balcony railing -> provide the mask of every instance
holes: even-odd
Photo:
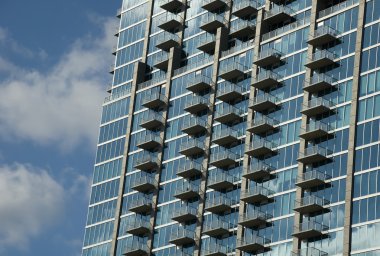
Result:
[[[210,164],[218,168],[226,168],[232,165],[235,165],[237,160],[240,158],[239,156],[234,153],[233,153],[229,151],[226,150],[217,152],[211,154],[210,160]]]
[[[131,222],[127,224],[127,233],[138,236],[143,236],[151,232],[152,227],[149,221],[149,219],[147,220],[145,220],[141,218],[133,218]]]
[[[209,102],[208,99],[205,98],[197,95],[191,95],[191,96],[186,98],[186,101],[184,105],[184,110],[193,114],[195,114],[202,111],[207,109],[208,107]]]
[[[328,253],[324,252],[313,247],[308,247],[299,250],[295,252],[292,252],[292,256],[328,256]]]
[[[180,165],[177,170],[177,175],[186,178],[190,178],[201,174],[204,170],[202,163],[199,163],[191,160],[187,160],[185,163]]]
[[[146,131],[141,133],[140,133],[136,140],[136,146],[139,148],[146,150],[154,150],[160,146],[162,145],[162,140],[159,134],[155,134],[151,132]]]
[[[181,15],[173,13],[169,13],[167,12],[165,13],[164,13],[163,17],[159,18],[159,23],[158,27],[166,31],[171,32],[175,29],[181,27],[183,22],[183,18]]]
[[[196,219],[198,215],[197,209],[193,207],[187,205],[185,206],[180,206],[180,207],[175,209],[173,213],[172,220],[182,223],[183,222],[191,221]]]
[[[205,132],[207,130],[208,126],[207,120],[204,119],[199,117],[191,116],[189,115],[183,119],[182,128],[181,127],[182,132],[186,133],[190,135],[193,135]]]
[[[243,173],[243,177],[252,180],[256,182],[261,182],[265,180],[270,178],[272,176],[272,172],[276,169],[275,168],[267,164],[262,161],[256,162],[252,162],[251,160],[251,164],[245,169]]]
[[[312,140],[327,136],[330,129],[331,129],[329,125],[324,123],[320,121],[318,121],[307,124],[305,129],[301,129],[301,133],[299,136],[304,139],[307,140]]]
[[[216,36],[213,34],[207,33],[205,33],[201,35],[199,39],[199,44],[197,48],[202,51],[207,53],[211,53],[215,50],[216,42]]]
[[[256,228],[262,227],[266,227],[269,223],[268,220],[272,218],[273,218],[273,216],[259,210],[252,210],[245,213],[244,213],[239,216],[239,224],[245,227],[257,229]]]
[[[149,130],[155,130],[159,127],[163,125],[164,121],[164,119],[162,115],[156,112],[150,110],[148,111],[143,112],[140,125],[142,127]]]
[[[237,121],[239,121],[243,118],[241,116],[244,112],[241,110],[231,105],[225,105],[219,109],[214,114],[214,120],[221,123],[226,124]]]
[[[200,141],[196,139],[190,139],[190,140],[185,142],[180,145],[179,153],[184,155],[187,156],[192,156],[201,154],[205,152],[205,146],[204,142]]]
[[[314,69],[318,69],[336,64],[335,60],[334,60],[337,56],[333,53],[326,50],[319,50],[312,54],[312,55],[305,65],[307,67],[314,70]]]
[[[243,72],[246,70],[248,70],[248,68],[238,62],[229,62],[225,64],[221,64],[221,66],[219,72],[219,76],[224,79],[227,80],[232,80],[242,76],[246,73]]]
[[[168,101],[165,95],[159,92],[153,92],[155,93],[151,93],[147,94],[143,97],[141,105],[148,108],[155,108],[166,105],[167,101]]]
[[[154,176],[146,173],[141,173],[140,176],[136,177],[131,184],[131,187],[132,189],[143,193],[148,192],[156,188],[158,184],[158,183]]]
[[[318,115],[331,111],[333,104],[332,102],[326,99],[322,98],[315,98],[303,104],[303,109],[302,107],[301,113],[302,113],[308,116],[314,116]]]
[[[309,92],[312,93],[318,92],[321,91],[328,89],[330,89],[336,81],[337,80],[323,73],[319,73],[321,74],[314,74],[309,81],[305,81],[304,88],[304,90]]]
[[[255,64],[262,67],[266,67],[267,66],[276,64],[280,62],[281,61],[281,57],[283,54],[277,50],[273,48],[269,48],[260,52],[258,57],[254,63]]]
[[[308,221],[304,222],[299,224],[300,225],[295,224],[295,233],[292,235],[300,239],[305,240],[323,236],[323,231],[329,230],[328,229],[328,227],[317,222],[313,221]]]
[[[252,100],[250,105],[249,107],[255,111],[260,112],[264,112],[266,111],[277,107],[279,103],[279,99],[276,97],[268,93],[264,93],[264,94],[255,95],[257,96]]]
[[[205,249],[204,246],[201,252],[201,256],[227,256],[228,251],[227,247],[219,244],[208,244],[208,245]]]
[[[187,83],[186,89],[196,93],[199,92],[204,91],[210,88],[212,84],[212,79],[209,77],[202,75],[197,75],[189,81]]]
[[[162,51],[152,56],[154,57],[153,62],[153,66],[158,69],[165,71],[167,71],[168,67],[169,60],[169,56],[168,52]]]
[[[183,5],[183,1],[181,0],[159,0],[158,3],[159,6],[163,9],[167,11],[172,12],[176,10],[182,6]]]
[[[230,36],[233,37],[239,38],[244,37],[248,37],[253,36],[255,35],[256,27],[256,23],[255,21],[251,21],[243,20],[239,19],[232,22],[231,23],[230,32]]]
[[[277,145],[270,141],[263,139],[258,139],[260,140],[254,139],[249,145],[245,153],[250,156],[255,157],[259,157],[267,155],[276,153],[276,149]]]
[[[304,153],[302,154],[300,151],[298,161],[305,164],[310,164],[324,161],[328,160],[328,155],[332,155],[332,151],[322,147],[318,145],[314,145],[316,146],[313,146],[306,148]]]
[[[135,242],[131,243],[128,243],[126,247],[126,249],[123,255],[128,256],[146,256],[148,255],[150,250],[146,243],[145,244],[141,242]]]
[[[180,41],[180,39],[178,35],[171,33],[167,32],[163,32],[158,35],[156,41],[156,47],[162,50],[168,51],[171,48],[179,45]]]
[[[207,13],[202,15],[201,20],[200,29],[210,33],[215,33],[216,31],[219,27],[223,27],[224,25],[227,21],[225,20],[223,15],[216,14],[212,13]]]
[[[202,8],[206,10],[211,12],[215,10],[219,9],[227,5],[230,2],[227,0],[203,0],[202,3]]]
[[[226,81],[219,84],[218,83],[218,87],[216,95],[217,98],[225,102],[229,102],[237,99],[241,99],[243,96],[243,94],[248,90],[244,90],[243,87],[240,86],[230,82],[229,82]]]
[[[229,233],[229,229],[234,227],[227,222],[219,219],[217,219],[210,222],[205,222],[203,230],[203,234],[206,235],[208,235],[212,237],[215,237],[227,234]]]
[[[221,146],[230,145],[239,141],[239,137],[243,135],[242,134],[238,132],[238,131],[226,126],[219,126],[217,129],[215,126],[215,129],[212,135],[212,139],[213,143],[217,144]]]
[[[151,211],[152,207],[152,200],[149,198],[143,196],[139,196],[136,198],[133,199],[135,200],[130,201],[129,207],[129,211],[134,212],[140,214],[147,213]]]
[[[324,206],[329,204],[330,202],[329,201],[319,197],[312,195],[308,196],[306,196],[300,199],[301,200],[296,200],[295,205],[294,211],[296,211],[302,214],[306,215],[310,214],[314,214],[317,212],[322,212],[325,210]]]
[[[265,245],[266,244],[270,243],[270,240],[260,236],[256,235],[254,236],[246,237],[241,239],[237,239],[237,241],[236,248],[242,251],[249,253],[254,253],[259,251],[263,251],[266,248]]]
[[[171,231],[170,235],[169,242],[178,246],[182,246],[194,243],[195,239],[195,232],[184,228],[178,228],[177,230],[173,231]]]
[[[260,185],[256,185],[255,187],[247,189],[241,192],[241,200],[247,203],[254,204],[260,204],[269,202],[273,201],[271,196],[275,193],[273,191],[264,187]]]
[[[276,129],[276,127],[279,123],[278,121],[271,118],[267,116],[257,116],[259,117],[255,117],[251,122],[251,123],[247,129],[250,132],[256,134],[261,134],[265,133],[269,131],[272,131]]]
[[[224,172],[215,172],[217,173],[209,174],[208,177],[208,187],[215,190],[224,190],[230,188],[234,186],[234,183],[238,181],[238,178],[234,176],[228,174]]]
[[[198,197],[200,193],[200,189],[198,185],[185,181],[184,181],[178,185],[173,196],[182,200],[187,200],[192,199]]]
[[[220,195],[221,196],[217,196],[209,198],[206,199],[205,210],[211,212],[215,214],[219,214],[227,211],[231,209],[232,205],[237,204],[234,201],[224,196]]]
[[[253,79],[251,85],[256,88],[262,90],[270,88],[278,85],[279,84],[279,80],[282,79],[282,76],[281,76],[276,73],[269,70],[261,70]]]
[[[273,6],[270,10],[265,12],[264,15],[264,20],[269,23],[278,23],[291,19],[294,14],[294,11],[290,8],[286,6],[282,5],[273,5]]]
[[[323,185],[327,183],[327,180],[331,179],[331,176],[316,170],[310,170],[312,171],[308,171],[297,177],[297,180],[296,185],[304,189],[309,189]]]
[[[255,14],[262,5],[262,3],[258,1],[252,0],[240,0],[236,1],[236,0],[233,3],[232,10],[232,14],[238,17],[242,18]]]
[[[338,39],[338,35],[339,33],[334,29],[330,27],[326,26],[319,26],[314,32],[314,33],[308,41],[308,43],[314,46],[319,46],[324,45],[331,42],[335,41]]]
[[[134,166],[137,170],[138,169],[145,171],[151,170],[157,168],[159,164],[159,160],[156,154],[151,153],[147,152],[144,152],[142,155],[137,158]]]

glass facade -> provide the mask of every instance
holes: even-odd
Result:
[[[201,256],[253,255],[270,256],[380,255],[380,28],[380,0],[303,0],[299,1],[269,0],[125,0],[117,14],[120,24],[115,32],[118,42],[114,49],[115,61],[110,70],[113,80],[108,89],[109,95],[104,102],[82,256],[194,255]]]

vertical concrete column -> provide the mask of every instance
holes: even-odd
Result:
[[[127,124],[125,145],[124,146],[122,167],[119,187],[118,194],[117,205],[116,205],[114,226],[110,251],[109,255],[116,255],[117,243],[117,238],[119,230],[120,224],[120,218],[122,211],[122,204],[125,182],[126,168],[127,164],[128,152],[130,141],[130,135],[132,128],[133,114],[134,110],[137,85],[143,81],[146,70],[146,65],[144,64],[146,60],[148,46],[149,40],[149,35],[151,23],[151,19],[153,10],[153,0],[149,0],[148,5],[147,18],[146,25],[144,42],[144,46],[142,54],[142,62],[136,63],[134,71],[131,94],[129,106],[128,120]]]
[[[255,39],[253,43],[254,45],[254,53],[253,58],[257,58],[259,54],[260,48],[261,36],[263,32],[265,26],[263,22],[265,9],[263,8],[258,11],[257,18],[257,24],[255,34]],[[252,136],[250,132],[246,131],[245,146],[245,152],[249,146]],[[244,214],[246,207],[244,202],[240,200],[239,205],[239,217]],[[253,117],[254,111],[249,108],[247,118],[247,128],[252,121]],[[243,161],[243,173],[249,166],[249,156],[245,154]],[[249,102],[252,102],[254,98],[256,93],[256,89],[252,86],[250,87]],[[241,189],[241,193],[248,188],[247,185],[248,181],[246,178],[242,177]],[[243,227],[238,224],[237,235],[237,239],[242,239],[243,235]],[[258,67],[255,65],[253,65],[251,74],[252,78],[252,82],[258,71]],[[236,256],[242,256],[242,251],[236,249]],[[266,6],[268,6],[269,2],[270,1],[266,1]]]
[[[309,38],[313,37],[316,27],[316,20],[318,12],[318,0],[313,0],[312,5],[310,17]],[[300,224],[302,220],[301,216],[302,215],[295,211],[294,222],[294,232],[297,232]],[[299,153],[304,154],[307,146],[306,141],[300,137],[300,142]],[[300,247],[301,240],[293,236],[293,251],[296,252]],[[308,121],[308,117],[302,113],[301,126],[301,130],[305,130]],[[303,196],[303,192],[302,188],[298,187],[296,189],[296,201],[300,200]],[[298,166],[298,176],[301,176],[304,172],[305,165],[299,161]],[[313,46],[309,44],[307,51],[307,59],[311,59],[314,50]],[[307,104],[310,98],[310,93],[304,90],[303,101],[303,105]],[[310,79],[312,75],[312,69],[306,68],[305,80]]]
[[[347,164],[346,192],[345,195],[345,215],[344,224],[343,247],[343,256],[349,256],[351,251],[351,235],[352,213],[352,206],[354,178],[355,154],[356,129],[357,123],[358,105],[360,74],[360,67],[362,47],[363,30],[364,26],[365,14],[365,8],[366,0],[359,0],[359,6],[357,32],[355,51],[355,55],[353,76],[351,110],[350,117],[349,138]]]

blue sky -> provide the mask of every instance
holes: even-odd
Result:
[[[115,17],[116,10],[121,6],[121,0],[114,1],[106,0],[67,0],[63,1],[51,0],[0,0],[0,196],[0,256],[34,255],[75,256],[80,255],[89,198],[89,189],[93,167],[101,106],[107,85],[112,80],[107,71],[112,61],[111,49],[116,42],[113,32],[118,21]]]

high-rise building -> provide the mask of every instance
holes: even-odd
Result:
[[[89,210],[82,256],[124,255],[131,256],[144,255],[167,256],[171,255],[222,256],[228,255],[299,256],[352,255],[359,256],[380,255],[380,46],[380,0],[164,0],[125,0],[119,14],[120,25],[115,32],[119,40],[114,50],[116,59],[111,71],[113,78],[108,97],[104,101]]]

